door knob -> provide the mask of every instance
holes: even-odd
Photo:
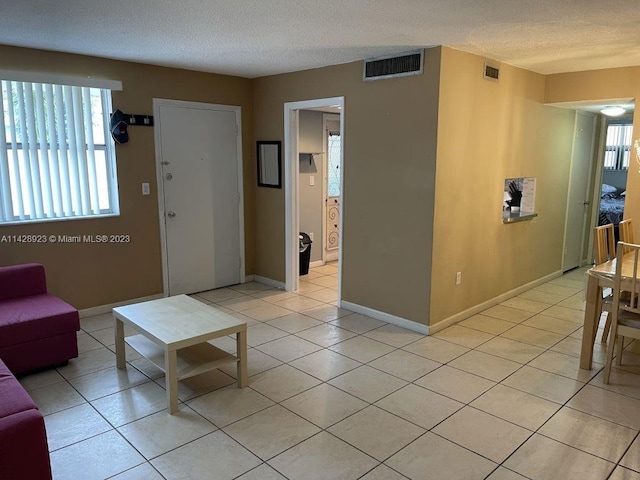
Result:
[[[584,200],[583,205],[586,206],[590,205],[590,201],[585,201]]]
[[[170,180],[172,179],[172,175],[171,173],[167,173],[165,176],[166,180]]]
[[[173,211],[169,211],[168,213],[167,211],[167,215],[169,218],[173,218],[176,217],[176,213]]]

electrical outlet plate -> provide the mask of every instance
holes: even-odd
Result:
[[[461,283],[461,272],[457,272],[456,275],[455,283],[456,285],[460,285]]]
[[[145,195],[149,195],[150,193],[150,187],[149,183],[142,183],[142,194]]]

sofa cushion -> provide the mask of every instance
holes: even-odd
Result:
[[[10,266],[0,267],[0,301],[15,298],[43,294],[47,293],[45,269],[43,265],[34,263],[22,264]]]
[[[4,363],[0,359],[0,419],[16,413],[32,409],[37,409],[36,405],[21,385],[11,373]]]
[[[6,300],[0,303],[0,347],[10,346],[58,335],[65,333],[78,331],[80,327],[78,311],[73,307],[57,297],[46,293],[28,297]]]

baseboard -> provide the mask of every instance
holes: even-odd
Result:
[[[429,326],[429,332],[433,334],[461,321],[481,312],[493,306],[497,305],[530,289],[543,284],[549,281],[559,277],[564,273],[560,270],[541,278],[516,288],[468,309],[458,313],[435,324]]]
[[[253,275],[245,275],[244,280],[245,281],[241,283],[246,283],[251,282],[255,280],[255,275],[251,274]]]
[[[310,262],[309,267],[311,268],[323,266],[326,263],[322,260],[320,260],[316,261]]]
[[[85,309],[79,310],[79,314],[80,318],[84,318],[88,317],[107,313],[111,313],[113,308],[121,306],[126,305],[164,298],[166,296],[162,293],[134,299],[130,299],[106,305],[92,307]]]
[[[269,278],[260,276],[258,275],[253,275],[253,280],[260,283],[280,289],[284,290],[285,288],[285,284],[284,282],[280,282]]]
[[[358,313],[404,328],[426,335],[429,335],[429,326],[412,321],[367,307],[345,301],[340,301],[340,307]]]

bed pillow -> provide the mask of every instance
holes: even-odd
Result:
[[[611,185],[607,184],[602,184],[601,194],[606,194],[617,193],[617,188]]]

